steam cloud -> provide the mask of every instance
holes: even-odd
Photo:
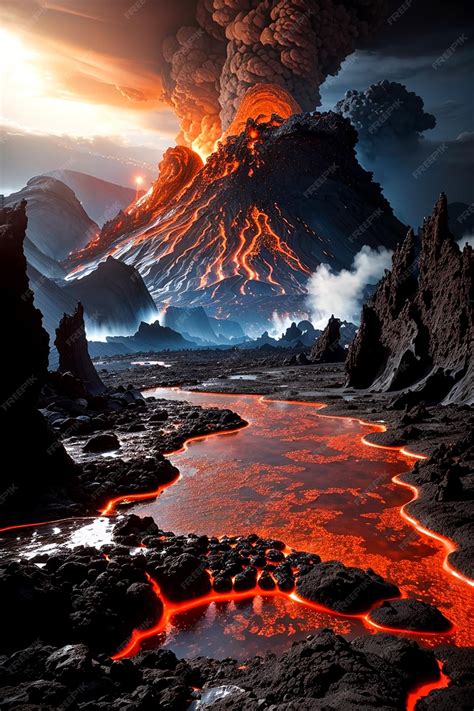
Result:
[[[412,142],[418,143],[423,131],[434,128],[436,124],[435,116],[424,111],[423,99],[413,92],[409,92],[405,86],[399,83],[384,80],[378,83],[370,85],[365,91],[350,90],[346,92],[345,97],[336,104],[335,110],[351,121],[359,136],[359,144],[361,148],[369,157],[376,155],[380,149],[386,149],[390,144],[403,142],[407,143]]]
[[[331,315],[358,324],[360,319],[360,313],[367,286],[376,283],[391,264],[392,251],[382,248],[375,250],[367,246],[363,246],[361,250],[355,255],[351,270],[342,270],[337,274],[333,273],[326,264],[322,264],[311,277],[308,284],[308,304],[311,314],[311,320],[315,328],[324,329]]]
[[[284,87],[305,111],[314,109],[320,102],[319,88],[329,74],[336,74],[342,62],[369,34],[383,17],[386,0],[197,0],[195,27],[181,27],[176,36],[165,39],[162,52],[170,67],[168,82],[168,97],[180,120],[182,129],[181,140],[199,150],[209,153],[216,141],[231,123],[238,107],[247,90],[257,84],[270,83]]]
[[[462,251],[467,243],[470,246],[474,249],[474,235],[466,235],[457,241],[458,246]]]

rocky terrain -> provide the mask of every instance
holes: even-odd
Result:
[[[367,610],[370,605],[398,594],[398,589],[372,572],[347,567],[335,562],[322,563],[318,555],[287,551],[284,542],[253,536],[216,539],[203,536],[179,536],[161,531],[153,520],[132,515],[119,521],[114,528],[114,543],[100,550],[84,547],[60,554],[44,554],[35,561],[11,562],[0,566],[0,590],[2,594],[2,637],[0,662],[3,708],[12,709],[31,704],[48,709],[69,705],[73,708],[150,708],[157,703],[164,708],[177,710],[223,686],[229,688],[224,701],[216,701],[212,708],[248,709],[303,708],[404,709],[408,693],[423,683],[440,680],[436,653],[421,649],[415,641],[380,634],[348,641],[326,629],[296,643],[279,658],[269,655],[239,663],[229,659],[217,662],[206,658],[179,661],[171,651],[141,652],[130,660],[123,657],[140,650],[126,643],[129,638],[136,639],[149,628],[159,630],[159,623],[170,601],[178,604],[211,594],[220,595],[277,590],[286,595],[296,586],[299,596],[347,613]],[[454,677],[448,699],[463,700],[472,692],[472,678],[450,657]],[[436,629],[444,618],[435,609],[412,600],[411,606],[422,605],[424,628]],[[405,610],[404,623],[413,624],[413,617]],[[396,600],[375,609],[384,612]],[[24,623],[19,630],[16,619],[21,615]],[[463,652],[466,662],[473,652]]]
[[[410,231],[403,243],[394,254],[392,269],[380,282],[375,292],[363,309],[360,329],[349,351],[347,364],[348,384],[353,387],[381,389],[389,391],[410,390],[405,397],[406,402],[427,401],[433,403],[443,402],[474,403],[474,360],[472,350],[474,339],[473,299],[474,289],[474,251],[467,244],[461,252],[449,230],[447,200],[443,193],[437,202],[432,215],[423,224],[420,240]]]
[[[81,302],[84,306],[89,340],[94,340],[95,335],[104,333],[126,335],[135,333],[142,321],[150,321],[158,317],[157,309],[138,271],[132,267],[112,257],[108,257],[105,261],[100,263],[96,270],[78,280],[66,283],[63,289],[67,296]]]

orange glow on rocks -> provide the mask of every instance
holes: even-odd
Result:
[[[428,682],[414,689],[408,696],[406,704],[406,711],[415,711],[415,708],[418,701],[426,696],[432,691],[438,689],[446,688],[449,686],[450,680],[448,676],[442,671],[442,665],[438,659],[438,664],[440,671],[440,676],[438,680]]]
[[[301,113],[302,109],[293,96],[283,87],[268,83],[266,84],[258,84],[250,88],[243,97],[233,121],[225,133],[224,137],[240,134],[246,129],[247,121],[251,119],[258,123],[267,123],[274,121],[278,126],[278,117],[284,120],[297,113]]]
[[[258,626],[250,624],[247,634],[293,634],[292,626],[309,631],[316,626],[329,625],[339,633],[350,635],[355,624],[373,633],[382,631],[408,635],[431,647],[448,642],[467,645],[473,641],[470,623],[472,598],[468,594],[473,582],[445,564],[446,552],[454,549],[454,544],[421,526],[404,512],[407,502],[403,494],[407,486],[397,478],[405,471],[409,460],[423,455],[411,453],[404,448],[378,446],[366,441],[360,434],[361,426],[377,432],[386,429],[382,423],[369,424],[354,418],[323,415],[318,403],[270,401],[257,396],[234,396],[233,407],[251,423],[243,429],[192,438],[178,451],[171,455],[181,474],[174,482],[153,492],[114,498],[102,510],[103,517],[112,515],[120,504],[135,502],[134,513],[154,516],[163,528],[172,528],[177,533],[193,531],[210,535],[246,535],[256,530],[260,536],[283,539],[292,549],[318,553],[325,560],[337,559],[348,565],[371,567],[401,588],[403,597],[414,597],[436,605],[454,623],[452,629],[442,633],[410,632],[384,627],[369,619],[367,610],[360,614],[339,613],[301,598],[296,592],[264,591],[258,587],[242,593],[215,593],[181,603],[167,600],[154,580],[149,580],[164,606],[164,614],[151,629],[135,631],[129,641],[116,655],[117,659],[135,653],[145,640],[162,637],[184,616],[207,606],[236,603],[246,600],[267,600],[286,609],[287,622],[265,603],[256,603],[261,621]],[[157,390],[160,396],[181,397],[203,405],[225,406],[230,396]],[[419,698],[438,686],[439,682],[416,691]],[[266,454],[262,461],[260,447],[265,442]],[[27,527],[20,524],[2,530]]]

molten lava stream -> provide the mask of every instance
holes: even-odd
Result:
[[[370,567],[399,585],[405,594],[437,605],[456,626],[448,639],[458,644],[469,644],[473,640],[469,619],[472,602],[470,580],[443,566],[447,545],[435,535],[426,536],[400,513],[407,502],[405,489],[391,480],[406,471],[413,458],[423,457],[402,449],[374,446],[361,436],[361,425],[373,431],[385,430],[385,425],[362,423],[355,419],[325,415],[320,412],[322,406],[314,403],[270,401],[258,397],[156,390],[158,396],[192,400],[196,405],[226,407],[230,405],[252,424],[231,439],[209,437],[204,445],[171,457],[183,476],[156,501],[133,506],[134,513],[154,516],[162,528],[181,534],[190,531],[216,536],[257,534],[283,540],[296,549],[319,553],[324,560],[338,559],[347,565]],[[419,635],[419,639],[432,646],[444,642],[441,636]]]

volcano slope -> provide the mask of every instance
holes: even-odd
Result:
[[[364,244],[393,248],[404,236],[405,228],[395,217],[379,186],[358,163],[355,156],[356,132],[342,116],[330,112],[319,114],[296,114],[285,120],[275,116],[264,124],[249,118],[244,131],[223,141],[204,166],[199,157],[188,148],[176,147],[167,151],[160,166],[160,174],[152,189],[129,209],[104,226],[100,235],[69,259],[70,277],[82,276],[110,254],[137,267],[158,305],[202,305],[218,316],[240,315],[251,309],[253,319],[266,318],[276,309],[291,311],[303,304],[308,276],[323,262],[337,269],[350,267],[354,256]]]

